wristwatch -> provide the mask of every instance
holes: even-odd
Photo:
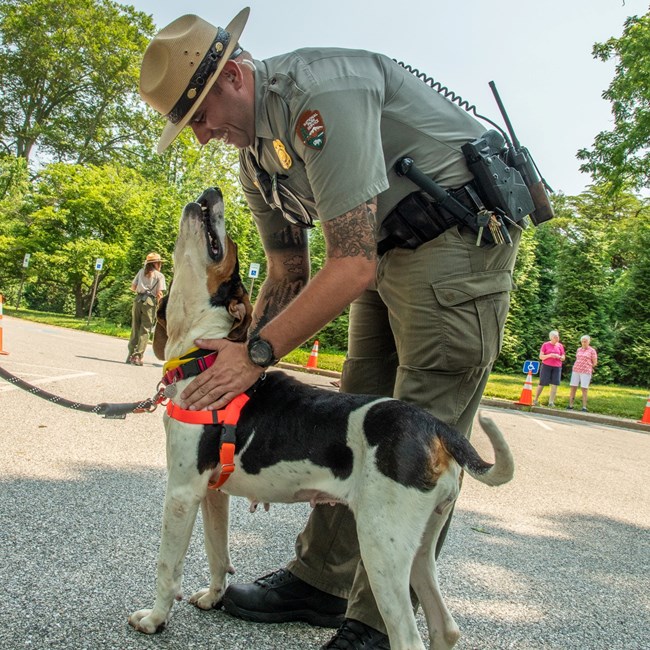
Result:
[[[248,355],[251,362],[263,368],[276,364],[280,360],[275,357],[273,348],[270,342],[257,335],[248,340],[247,347]]]

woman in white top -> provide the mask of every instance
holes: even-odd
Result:
[[[165,276],[160,272],[162,260],[159,254],[152,252],[147,255],[144,266],[137,272],[130,289],[136,294],[132,310],[132,323],[131,334],[128,346],[128,355],[126,363],[138,366],[143,366],[142,358],[146,349],[151,331],[155,323],[157,303],[161,299],[166,288]]]

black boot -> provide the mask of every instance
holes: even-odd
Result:
[[[346,619],[335,635],[326,645],[322,646],[321,650],[390,650],[390,645],[388,636],[358,621],[351,619]]]
[[[233,584],[228,587],[223,598],[224,609],[231,615],[254,622],[276,623],[296,621],[303,621],[315,626],[330,627],[337,627],[343,623],[347,604],[346,599],[325,593],[299,579],[286,569],[280,569],[261,578],[250,584]]]

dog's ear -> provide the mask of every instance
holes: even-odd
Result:
[[[227,337],[228,340],[239,342],[245,341],[247,337],[247,333],[252,320],[252,306],[247,293],[242,285],[239,286],[236,296],[231,298],[228,305],[228,311],[234,319],[233,325]]]
[[[153,350],[156,357],[161,360],[165,360],[164,352],[168,337],[166,325],[166,311],[168,299],[168,295],[166,295],[160,300],[156,314],[157,322],[154,331],[153,346]]]

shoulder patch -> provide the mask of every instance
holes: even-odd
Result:
[[[306,110],[301,114],[296,127],[296,132],[304,144],[311,148],[319,150],[324,147],[326,139],[326,130],[323,118],[318,110]]]

